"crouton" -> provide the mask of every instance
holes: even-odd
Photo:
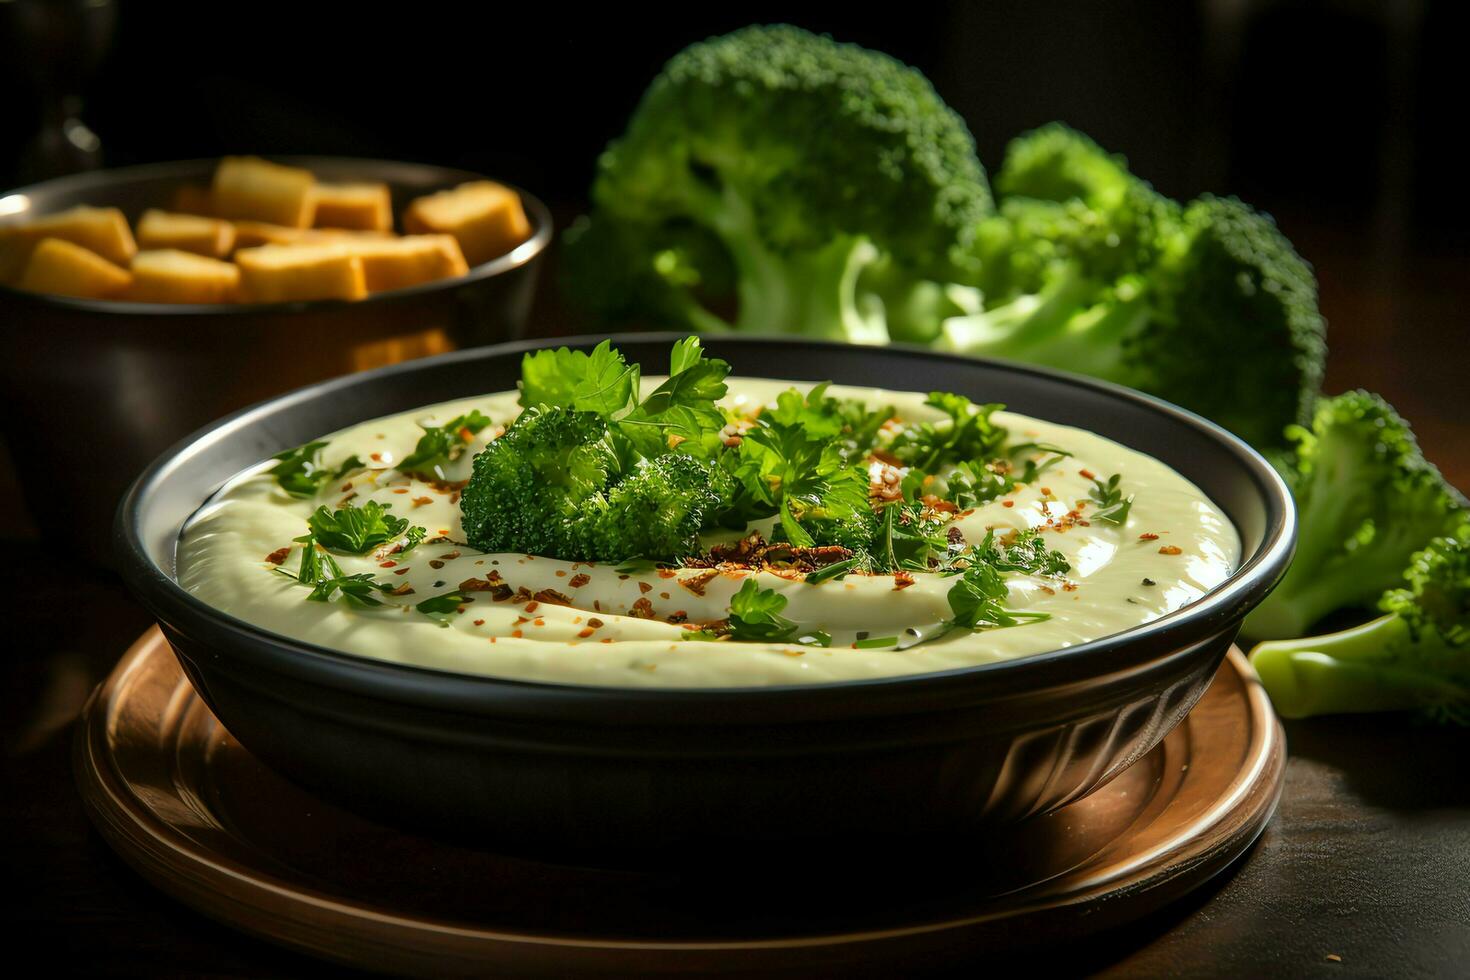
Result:
[[[88,249],[69,241],[57,238],[44,238],[33,248],[17,285],[22,289],[34,292],[82,298],[104,299],[116,297],[129,287],[132,277],[128,271]]]
[[[124,298],[140,302],[206,304],[234,302],[240,279],[240,270],[231,263],[177,249],[141,250],[133,260],[132,269],[133,281]]]
[[[367,295],[362,259],[335,242],[281,245],[266,245],[238,250],[234,258],[240,269],[240,296],[243,301],[264,303],[322,299],[357,300]]]
[[[532,230],[518,194],[505,186],[489,181],[477,181],[414,200],[404,214],[404,229],[410,234],[444,233],[455,235],[469,264],[477,265],[505,254],[530,237]]]
[[[236,234],[234,225],[224,220],[187,214],[176,214],[151,208],[144,213],[137,226],[137,236],[139,247],[144,250],[157,250],[174,249],[212,258],[224,258],[234,249]]]
[[[309,170],[275,164],[255,157],[224,157],[215,171],[211,192],[214,210],[218,217],[256,220],[297,228],[310,228],[314,212],[314,177]]]

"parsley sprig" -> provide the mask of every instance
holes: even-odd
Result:
[[[324,441],[315,441],[277,454],[270,458],[279,461],[268,472],[289,495],[305,498],[314,497],[325,484],[340,478],[353,471],[364,468],[364,464],[355,455],[348,458],[336,467],[323,467],[320,458],[320,452],[328,443]]]
[[[399,585],[375,581],[371,573],[347,574],[324,547],[320,547],[315,534],[311,533],[292,540],[303,545],[301,560],[295,574],[277,566],[274,571],[310,589],[307,601],[330,602],[338,598],[355,608],[373,608],[388,605],[377,595],[394,593]],[[413,605],[416,611],[437,621],[442,625],[448,625],[448,615],[458,612],[466,599],[456,591],[427,598]]]
[[[1123,496],[1120,486],[1120,474],[1113,474],[1106,482],[1094,479],[1094,486],[1089,492],[1089,498],[1099,507],[1091,516],[1091,521],[1101,521],[1118,525],[1125,524],[1134,500],[1134,495]]]
[[[386,505],[370,500],[359,507],[346,506],[333,510],[321,505],[307,520],[314,539],[325,547],[339,552],[360,555],[405,535],[404,552],[423,540],[427,532],[423,527],[411,527],[409,520],[392,516]]]
[[[781,615],[789,600],[773,589],[761,589],[753,576],[746,579],[731,599],[726,627],[723,631],[701,630],[687,633],[684,639],[713,640],[727,636],[733,641],[782,643],[791,642],[808,646],[830,647],[832,640],[830,634],[819,630],[808,629]]]
[[[418,474],[430,479],[446,480],[446,467],[461,457],[475,436],[491,424],[491,420],[475,408],[468,413],[458,416],[441,426],[421,426],[424,430],[415,447],[414,451],[400,461],[397,467],[401,472]]]

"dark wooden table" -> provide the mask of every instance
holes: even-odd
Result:
[[[1227,874],[1160,915],[1074,948],[1040,950],[983,964],[991,970],[1044,966],[1046,975],[1460,977],[1470,973],[1470,731],[1415,730],[1398,718],[1368,717],[1288,723],[1289,761],[1281,808],[1256,847]],[[83,700],[150,620],[106,573],[79,573],[11,518],[0,526],[0,586],[20,627],[3,655],[0,718],[4,770],[1,845],[12,897],[10,956],[43,955],[49,972],[122,975],[323,976],[337,971],[232,933],[151,890],[114,856],[87,823],[71,779],[68,754],[73,722]],[[1362,385],[1383,392],[1415,423],[1427,451],[1457,485],[1470,488],[1470,429],[1462,393],[1470,355],[1458,316],[1470,303],[1470,278],[1462,260],[1423,255],[1403,274],[1385,281],[1350,235],[1312,234],[1282,222],[1318,265],[1325,309],[1335,325],[1328,390]],[[14,513],[15,485],[0,478],[0,513]],[[543,303],[540,320],[554,324],[557,311]]]

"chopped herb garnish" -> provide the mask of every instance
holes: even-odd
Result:
[[[854,642],[852,646],[858,649],[874,649],[898,646],[899,638],[896,636],[884,636],[886,637],[866,638],[860,639]]]
[[[433,479],[443,480],[447,478],[445,467],[460,458],[476,435],[491,424],[491,420],[477,410],[472,410],[440,426],[424,426],[424,433],[419,439],[413,452],[401,460],[397,467],[401,472],[418,474]]]
[[[807,574],[804,580],[805,584],[814,585],[830,580],[843,578],[859,564],[860,559],[855,557],[841,561],[835,562]]]
[[[384,505],[370,500],[359,507],[345,506],[333,511],[324,506],[318,508],[308,519],[308,524],[317,542],[330,549],[344,553],[361,554],[393,541],[407,532],[415,545],[428,533],[420,527],[417,533],[410,532],[408,520],[391,516]]]
[[[755,579],[747,578],[731,599],[729,620],[729,634],[733,640],[753,642],[795,642],[800,644],[826,647],[831,645],[831,635],[817,630],[807,630],[780,614],[788,603],[788,598],[772,589],[761,589]]]
[[[949,592],[947,598],[954,616],[949,625],[974,631],[1019,625],[1026,622],[1038,622],[1051,618],[1047,613],[1010,611],[1003,606],[1009,590],[999,572],[986,562],[975,562],[969,566]]]
[[[425,599],[415,604],[414,608],[420,613],[439,622],[443,626],[448,626],[448,617],[458,613],[467,599],[457,591],[445,593]]]
[[[328,443],[324,441],[316,441],[276,454],[271,458],[280,461],[268,471],[286,492],[297,497],[311,497],[316,495],[324,485],[365,466],[356,456],[349,457],[336,467],[323,467],[320,461],[320,452]]]
[[[969,553],[960,556],[964,561],[985,563],[999,572],[1020,572],[1024,574],[1055,577],[1063,575],[1072,568],[1061,551],[1047,548],[1041,532],[1032,530],[1015,533],[1008,543],[1002,543],[991,528],[980,543],[972,547]]]
[[[1094,480],[1094,486],[1089,492],[1090,499],[1100,508],[1089,516],[1092,521],[1102,521],[1119,525],[1125,524],[1134,499],[1133,495],[1124,497],[1119,487],[1120,475],[1115,473],[1105,483],[1100,480]]]

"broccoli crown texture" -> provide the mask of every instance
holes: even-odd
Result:
[[[1379,396],[1363,391],[1353,391],[1319,401],[1310,427],[1292,429],[1297,451],[1286,472],[1298,507],[1298,548],[1292,565],[1274,592],[1249,615],[1242,631],[1257,640],[1301,636],[1319,619],[1338,608],[1368,606],[1385,590],[1395,586],[1410,557],[1434,537],[1451,533],[1464,518],[1466,501],[1423,456],[1407,422]]]
[[[1353,629],[1323,636],[1265,642],[1253,649],[1251,659],[1280,713],[1288,717],[1360,711],[1412,710],[1431,722],[1470,725],[1470,524],[1461,525],[1455,536],[1435,538],[1413,556],[1404,577],[1408,586],[1384,593],[1379,608],[1388,614]]]
[[[882,320],[855,291],[864,268],[886,256],[896,257],[910,276],[948,277],[956,254],[991,205],[988,184],[964,121],[940,99],[923,75],[888,56],[788,26],[757,26],[693,45],[672,58],[644,95],[623,136],[608,147],[598,164],[590,223],[568,241],[571,264],[623,266],[629,274],[577,282],[578,298],[605,315],[640,313],[674,324],[708,330],[716,325],[702,305],[734,269],[738,305],[737,327],[772,332],[805,332],[875,341],[888,339]],[[723,254],[710,255],[713,241]]]
[[[981,221],[972,247],[984,309],[944,321],[944,345],[969,353],[1028,361],[1088,374],[1149,391],[1208,416],[1261,447],[1280,445],[1285,426],[1305,420],[1320,386],[1326,347],[1313,274],[1270,219],[1236,200],[1205,196],[1182,208],[1129,173],[1122,158],[1107,154],[1088,138],[1057,124],[1013,140],[996,181],[1001,193],[999,214]]]

